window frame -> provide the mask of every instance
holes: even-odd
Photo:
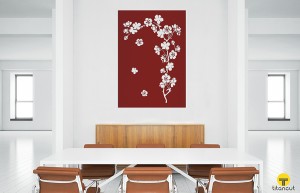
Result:
[[[278,74],[268,74],[267,79],[268,80],[267,84],[269,84],[269,77],[283,77],[283,101],[269,101],[269,97],[267,94],[267,107],[269,103],[274,103],[278,102],[279,103],[283,103],[284,105],[284,117],[282,118],[275,118],[269,117],[268,112],[267,115],[268,121],[290,121],[290,118],[287,118],[287,113],[286,102],[287,104],[286,97],[287,93],[286,92],[286,74],[282,73],[282,74],[280,73],[276,73]]]
[[[14,104],[14,118],[11,118],[10,121],[33,121],[33,114],[31,118],[18,118],[17,115],[17,103],[20,102],[25,102],[32,103],[32,106],[34,102],[33,98],[32,101],[18,101],[17,98],[17,87],[18,89],[17,78],[20,77],[24,77],[31,76],[33,80],[33,74],[27,74],[17,73],[13,75],[15,76],[14,79],[15,83],[14,85],[15,89]]]

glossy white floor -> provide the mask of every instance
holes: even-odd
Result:
[[[295,186],[296,190],[291,192],[300,192],[300,131],[249,131],[247,139],[247,151],[252,154],[264,160],[264,193],[272,193],[277,192],[272,190],[272,186],[277,185],[276,179],[279,174],[284,173],[288,173],[291,179],[289,186]]]
[[[51,132],[24,132],[2,131],[0,133],[0,163],[1,167],[0,172],[0,193],[30,193],[34,182],[34,178],[32,171],[38,164],[40,159],[51,154]],[[300,132],[248,132],[247,151],[254,155],[263,159],[264,161],[264,193],[273,193],[272,186],[276,184],[276,179],[278,174],[285,172],[289,174],[291,178],[291,185],[296,185],[296,190],[300,190],[300,136]],[[179,175],[175,175],[175,176],[180,193],[184,193],[193,192],[194,188],[190,182]],[[102,189],[106,193],[111,193],[116,192],[119,181],[117,179]]]

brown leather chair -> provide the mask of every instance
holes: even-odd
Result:
[[[72,168],[50,167],[38,167],[37,169],[33,170],[33,173],[37,175],[37,183],[34,187],[34,192],[45,193],[96,193],[97,188],[93,187],[85,187],[83,183],[82,182],[82,178],[80,169],[76,168]]]
[[[163,144],[138,144],[137,143],[136,148],[165,148],[165,145]],[[166,165],[156,164],[157,165],[153,164],[141,164],[134,166],[137,167],[166,167]]]
[[[99,183],[99,181],[106,179],[114,175],[116,171],[116,166],[112,164],[107,165],[101,164],[83,164],[81,167],[82,178],[85,179],[91,180],[93,184],[96,183],[96,187],[98,187]],[[111,144],[86,144],[85,143],[84,148],[113,148],[115,147]]]
[[[187,171],[189,175],[195,178],[202,179],[208,179],[211,168],[219,168],[223,166],[219,164],[204,164],[198,165],[198,164],[196,165],[187,165]],[[191,144],[190,148],[220,148],[220,145],[216,144]],[[204,154],[203,156],[205,156]]]
[[[122,192],[129,193],[169,193],[174,190],[173,189],[172,171],[170,168],[166,167],[134,167],[130,168],[125,168],[123,174],[122,185],[121,190],[122,188]]]
[[[210,172],[209,183],[206,185],[200,182],[199,180],[199,185],[197,189],[198,193],[252,193],[257,192],[258,187],[257,184],[258,176],[259,172],[256,168],[252,167],[238,167],[234,168],[212,168]]]

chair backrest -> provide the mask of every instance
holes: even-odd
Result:
[[[33,173],[37,175],[37,179],[38,181],[36,185],[36,189],[38,189],[40,193],[78,193],[83,192],[84,188],[82,181],[80,169],[76,168],[71,168],[51,167],[38,167],[37,169],[33,170]]]
[[[191,143],[190,148],[220,148],[220,145],[218,144],[192,144]]]
[[[115,173],[117,168],[116,169],[116,165],[112,164],[84,164],[80,167],[85,170],[87,169],[91,170],[91,169],[97,172],[97,170],[104,171],[108,171],[108,173]],[[114,148],[114,145],[110,144],[86,144],[85,143],[84,148]],[[83,173],[85,176],[84,170]]]
[[[173,187],[172,175],[172,171],[170,168],[166,167],[131,167],[133,168],[128,167],[130,168],[125,168],[123,174],[123,192],[129,193],[134,192],[138,190],[142,192],[148,193],[149,192],[159,192],[163,193],[167,192],[171,192]]]
[[[165,148],[165,144],[138,144],[137,143],[136,148]]]
[[[110,144],[86,144],[85,143],[84,148],[114,148],[114,145]]]
[[[208,188],[208,192],[215,193],[252,193],[256,191],[257,187],[257,180],[259,172],[255,167],[237,167],[235,168],[213,168],[211,169],[209,182]]]

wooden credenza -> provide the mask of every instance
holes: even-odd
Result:
[[[180,125],[107,125],[98,124],[100,125],[96,125],[96,144],[113,144],[117,148],[135,148],[137,144],[165,144],[167,148],[189,148],[191,144],[204,144],[204,125],[199,124],[195,125],[190,124]]]

